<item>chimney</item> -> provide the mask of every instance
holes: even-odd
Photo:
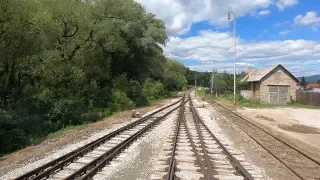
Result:
[[[252,74],[252,66],[248,66],[248,77],[250,78]]]

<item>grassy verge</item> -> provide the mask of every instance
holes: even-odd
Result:
[[[260,101],[254,100],[243,99],[239,101],[238,102],[238,103],[240,107],[255,108],[273,108],[285,106],[283,105],[267,104],[261,103]]]
[[[320,109],[320,106],[307,105],[301,104],[294,102],[283,105],[271,104],[267,104],[259,102],[260,101],[252,100],[243,99],[239,101],[239,105],[242,107],[255,108],[271,108],[286,107],[297,108],[314,109]]]
[[[81,130],[87,128],[87,127],[89,123],[90,122],[80,125],[72,126],[68,126],[59,130],[55,132],[53,132],[44,137],[36,139],[32,139],[30,145],[35,145],[39,144],[44,141],[46,140],[53,139],[59,137],[68,132],[74,130]]]
[[[52,139],[60,136],[63,134],[72,130],[76,130],[75,129],[79,130],[87,128],[88,124],[82,124],[84,125],[73,126],[69,126],[60,130],[57,131],[49,134],[46,138],[48,139]]]
[[[288,107],[299,108],[314,109],[320,109],[320,106],[306,105],[305,104],[293,103],[291,105],[291,103],[287,105]]]
[[[289,103],[285,105],[269,104],[261,103],[260,101],[254,100],[250,100],[241,98],[240,99],[238,95],[237,101],[237,105],[241,107],[254,108],[273,108],[286,107],[297,108],[316,109],[320,109],[320,106],[307,105],[301,104],[295,102],[293,103]],[[198,90],[197,93],[199,96],[208,98],[210,99],[211,98],[217,100],[219,103],[219,101],[223,101],[232,104],[233,102],[233,94],[218,94],[218,98],[214,95],[205,95],[204,90]]]
[[[196,91],[197,95],[198,95],[202,97],[205,96],[205,90],[198,90]]]

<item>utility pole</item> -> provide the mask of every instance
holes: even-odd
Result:
[[[229,12],[228,15],[228,20],[230,20],[231,19],[230,14],[233,14],[234,26],[234,106],[236,103],[236,17],[234,13],[233,12]]]
[[[214,68],[212,72],[211,85],[211,94],[213,94],[213,86],[214,72]]]
[[[216,79],[215,87],[216,91],[215,92],[217,98],[217,81]],[[216,75],[215,78],[217,78]],[[215,71],[215,73],[216,73],[216,72]]]
[[[195,75],[195,94],[197,94],[197,84],[196,80],[197,80]]]

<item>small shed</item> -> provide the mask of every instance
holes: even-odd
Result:
[[[281,65],[270,67],[256,70],[252,72],[252,67],[248,67],[248,74],[240,81],[249,84],[249,85],[247,90],[241,90],[241,94],[248,99],[255,99],[265,103],[272,104],[285,104],[291,100],[296,100],[296,90],[300,88],[299,80]]]

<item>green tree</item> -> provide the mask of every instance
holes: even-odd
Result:
[[[144,83],[143,86],[143,92],[147,97],[147,98],[149,101],[158,99],[163,98],[166,94],[166,92],[164,86],[160,81],[156,81],[150,78],[147,78]]]
[[[168,58],[165,67],[166,67],[163,74],[163,80],[165,87],[169,90],[177,90],[181,89],[188,84],[185,76],[186,74],[186,69],[182,64],[177,61],[169,59]]]
[[[168,90],[181,90],[186,84],[186,69],[181,63],[166,58],[161,47],[168,40],[165,30],[165,24],[153,14],[147,13],[141,5],[133,0],[102,0],[88,1],[62,0],[1,0],[0,6],[0,118],[5,119],[0,126],[0,140],[2,149],[0,153],[5,153],[13,151],[66,126],[96,121],[101,118],[128,107],[147,105],[150,100],[164,97]]]
[[[305,88],[306,87],[306,83],[304,75],[301,80],[301,84],[300,82],[301,86]]]

